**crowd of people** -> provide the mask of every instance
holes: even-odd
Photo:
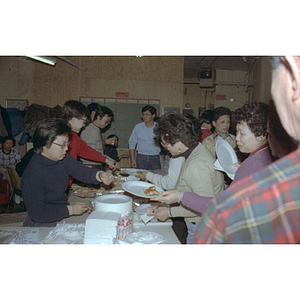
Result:
[[[93,102],[87,106],[78,101],[72,100],[65,102],[60,118],[50,118],[42,120],[37,127],[33,137],[33,149],[22,158],[15,148],[15,139],[9,136],[1,138],[0,161],[0,170],[2,179],[7,179],[6,166],[16,168],[21,178],[22,195],[27,211],[23,226],[54,226],[60,221],[72,215],[79,215],[88,211],[85,203],[69,204],[67,198],[67,192],[74,178],[80,182],[96,184],[100,182],[107,185],[113,181],[113,175],[106,168],[113,170],[120,169],[120,160],[130,158],[130,167],[144,170],[136,176],[138,180],[147,180],[165,190],[158,197],[150,199],[168,204],[154,210],[154,217],[163,222],[170,218],[173,222],[173,229],[181,243],[300,243],[300,154],[298,146],[300,141],[300,57],[273,57],[272,100],[268,103],[254,102],[243,105],[233,113],[226,107],[218,107],[213,110],[207,110],[198,118],[192,116],[169,112],[158,118],[156,108],[147,104],[142,110],[142,122],[135,126],[128,141],[129,151],[122,155],[117,154],[118,136],[112,134],[103,139],[103,134],[114,121],[114,112],[109,108]],[[228,174],[213,167],[217,158],[216,144],[218,140],[225,140],[237,154],[242,154],[243,160],[233,163],[237,170],[233,179],[228,181]],[[166,159],[161,169],[161,153]],[[234,126],[234,134],[230,130]]]

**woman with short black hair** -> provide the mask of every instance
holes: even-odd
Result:
[[[185,160],[184,159],[178,179],[174,189],[184,192],[190,192],[195,193],[201,196],[214,197],[223,191],[224,185],[224,179],[222,174],[213,168],[215,158],[209,150],[199,142],[199,126],[194,120],[183,115],[174,113],[165,113],[160,119],[155,127],[154,132],[157,138],[161,138],[161,144],[171,153],[172,157],[176,157],[183,156]],[[155,210],[155,215],[159,220],[164,221],[171,217],[184,217],[188,230],[187,243],[191,243],[196,227],[196,223],[200,221],[200,215],[191,211],[180,205],[168,208],[162,207]]]
[[[213,118],[212,122],[213,128],[213,134],[210,135],[203,140],[203,145],[209,149],[213,154],[216,158],[216,143],[218,139],[223,139],[231,145],[234,150],[235,150],[236,146],[236,139],[234,135],[229,132],[231,121],[232,114],[229,108],[225,107],[218,107],[213,110]]]
[[[237,134],[236,139],[239,150],[249,156],[240,164],[234,164],[234,166],[239,166],[235,174],[232,184],[242,180],[249,175],[253,174],[260,171],[267,166],[272,163],[272,158],[269,150],[267,136],[267,125],[269,108],[267,104],[261,102],[255,103],[246,104],[235,112],[236,130]],[[214,198],[215,197],[203,197],[203,195],[188,191],[183,193],[174,190],[172,191],[167,191],[162,193],[160,197],[154,200],[170,204],[179,202],[193,210],[200,213],[204,213],[207,208]],[[247,181],[243,183],[247,186]]]
[[[83,182],[98,184],[100,181],[107,185],[111,183],[114,177],[108,173],[89,168],[80,163],[69,154],[67,152],[69,144],[69,137],[72,130],[66,121],[58,118],[49,118],[41,121],[36,130],[33,137],[33,144],[35,153],[31,159],[23,174],[21,182],[22,196],[27,209],[27,213],[22,226],[47,227],[57,226],[56,223],[67,217],[74,215],[80,215],[86,212],[88,208],[85,203],[70,205],[67,199],[66,191],[68,187],[68,181],[69,175]]]

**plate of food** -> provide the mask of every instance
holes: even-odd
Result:
[[[161,194],[164,190],[161,188],[157,186],[147,182],[141,181],[127,181],[122,184],[122,188],[127,192],[139,197],[145,198],[149,198],[149,199],[157,196]]]
[[[230,178],[233,179],[238,168],[231,165],[238,162],[238,160],[235,152],[229,143],[222,139],[219,139],[216,144],[216,151],[218,159],[216,161],[214,165],[214,168],[221,171],[225,171]]]

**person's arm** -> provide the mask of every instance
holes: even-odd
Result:
[[[132,169],[137,167],[135,156],[135,149],[138,142],[137,127],[137,125],[136,125],[133,130],[131,135],[128,141],[129,145],[129,152],[131,164]]]
[[[184,206],[198,213],[204,213],[210,204],[215,198],[214,197],[210,197],[200,196],[194,193],[190,192],[185,192],[182,197],[181,202]]]
[[[160,201],[158,202],[169,204],[180,203],[184,206],[198,213],[203,213],[207,208],[212,201],[213,201],[214,197],[210,197],[200,196],[197,194],[190,192],[184,192],[176,190],[171,190],[167,191],[163,191],[159,197],[152,198],[149,200],[154,201]]]
[[[163,175],[155,174],[151,172],[147,172],[146,177],[147,180],[160,187],[166,190],[169,190],[174,189],[178,179],[180,172],[182,163],[184,159],[183,157],[180,157],[176,158],[171,158],[169,164],[168,174],[164,176]]]
[[[136,168],[137,166],[135,156],[135,149],[130,149],[129,151],[130,155],[131,165],[132,168]]]
[[[112,174],[103,171],[99,171],[96,169],[92,169],[85,166],[84,164],[80,163],[72,157],[71,156],[67,154],[65,158],[68,162],[67,166],[68,168],[68,174],[82,182],[97,184],[97,183],[102,182],[107,185],[108,185],[113,181],[114,177]]]
[[[186,185],[189,187],[192,192],[198,195],[214,198],[215,194],[213,180],[211,172],[210,167],[205,165],[203,162],[199,162],[198,167],[194,166],[193,170],[190,169],[190,172],[186,171],[184,180]],[[182,206],[171,207],[171,213],[172,217],[194,217],[199,215],[199,213],[196,213]],[[220,179],[221,181],[221,176]]]
[[[76,157],[77,155],[80,156],[82,158],[91,160],[99,162],[105,163],[107,157],[102,154],[94,149],[88,146],[86,142],[81,139],[80,138],[78,135],[74,134],[72,135],[72,139],[70,147],[72,147],[72,143],[76,143],[77,145],[77,150]],[[72,155],[75,159],[77,158]]]
[[[78,137],[74,136],[75,140],[74,142],[77,142],[77,155],[81,157],[82,158],[94,161],[101,162],[107,164],[110,168],[114,170],[116,169],[120,169],[120,167],[118,163],[107,157],[101,154],[101,153],[87,145],[87,143]]]

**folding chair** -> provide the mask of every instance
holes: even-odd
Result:
[[[0,180],[0,205],[7,205],[6,213],[7,213],[9,209],[10,197],[10,185],[8,180]]]
[[[15,206],[15,195],[22,197],[22,193],[20,184],[21,182],[21,180],[18,174],[14,168],[10,167],[7,166],[6,169],[8,180],[9,182],[11,187],[13,188],[10,195],[10,201],[13,200]]]

